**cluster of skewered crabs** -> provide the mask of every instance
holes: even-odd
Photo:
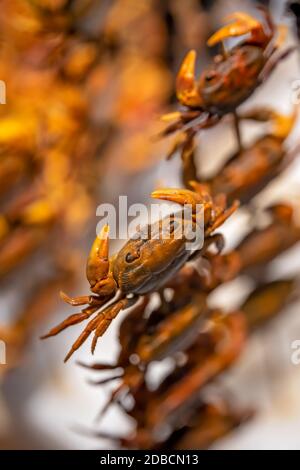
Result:
[[[83,306],[81,312],[73,314],[43,337],[52,337],[71,326],[87,320],[87,324],[67,354],[65,361],[93,334],[92,350],[120,311],[131,307],[121,325],[119,335],[121,351],[115,364],[96,363],[87,367],[96,371],[111,371],[111,377],[100,380],[99,384],[115,380],[120,381],[103,412],[114,402],[135,420],[136,428],[132,435],[126,438],[101,432],[99,436],[112,440],[127,448],[170,449],[207,448],[250,416],[251,412],[234,409],[225,399],[206,397],[203,388],[233,364],[240,355],[251,332],[280,313],[286,304],[295,298],[296,278],[282,279],[270,282],[266,275],[270,262],[300,241],[300,227],[295,220],[293,207],[282,201],[265,209],[269,224],[254,226],[234,249],[223,253],[224,237],[216,231],[242,204],[247,208],[252,199],[292,162],[297,150],[287,151],[286,141],[296,121],[296,110],[289,115],[282,115],[270,109],[257,108],[242,114],[237,109],[270,75],[278,63],[291,53],[292,49],[283,49],[284,29],[275,25],[266,10],[259,10],[260,20],[245,13],[234,13],[227,24],[210,38],[209,46],[221,43],[222,47],[211,66],[202,72],[199,79],[195,78],[195,51],[188,52],[177,76],[176,91],[183,110],[163,116],[169,123],[164,136],[177,132],[176,141],[170,152],[181,151],[183,189],[160,189],[153,192],[152,197],[182,204],[192,204],[192,226],[197,224],[196,211],[201,203],[204,217],[204,244],[191,251],[186,250],[186,238],[144,238],[141,232],[131,239],[113,256],[109,257],[109,227],[105,226],[93,244],[87,263],[87,276],[92,294],[71,298],[61,293],[63,300],[73,306]],[[195,137],[202,130],[215,125],[226,115],[231,116],[237,135],[238,150],[213,177],[205,181],[197,173],[194,159]],[[253,291],[237,310],[230,313],[209,307],[209,294],[219,286],[242,274],[253,279]],[[167,358],[173,358],[174,368],[153,391],[148,388],[147,375],[149,364]],[[242,119],[268,123],[269,131],[249,146],[244,147],[239,125]],[[179,210],[172,218],[173,233],[185,223]],[[233,48],[226,48],[226,38],[241,38]],[[159,294],[160,303],[155,308],[151,302],[153,292]],[[154,223],[154,231],[159,230],[159,223]]]

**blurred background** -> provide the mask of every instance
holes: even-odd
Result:
[[[76,358],[89,363],[90,351],[87,343],[66,366],[62,361],[70,343],[81,331],[80,325],[47,342],[40,342],[39,336],[71,312],[59,298],[59,290],[65,290],[71,295],[87,294],[89,286],[85,278],[85,262],[97,226],[96,207],[103,202],[117,203],[119,195],[128,195],[128,203],[147,202],[151,191],[159,185],[179,185],[180,159],[176,157],[170,162],[164,161],[170,142],[153,138],[162,128],[159,116],[175,108],[174,77],[186,52],[192,48],[198,50],[200,71],[210,60],[213,52],[206,47],[206,40],[220,25],[225,14],[237,10],[253,12],[258,2],[247,0],[231,1],[168,0],[2,0],[0,14],[0,78],[6,85],[6,104],[0,105],[0,323],[0,339],[6,342],[6,365],[0,365],[0,449],[69,449],[108,448],[108,442],[89,438],[75,429],[80,426],[127,434],[133,425],[117,407],[112,407],[99,426],[94,420],[113,386],[94,387],[88,383],[89,373],[76,365]],[[276,321],[252,335],[238,363],[219,381],[237,403],[254,408],[257,412],[252,420],[214,445],[221,449],[300,449],[300,367],[291,362],[292,342],[300,338],[299,303],[293,302]],[[300,77],[299,54],[295,53],[279,66],[270,79],[244,106],[268,104],[280,112],[292,112],[292,85]],[[202,134],[196,161],[207,176],[235,149],[235,139],[230,125],[224,123]],[[298,157],[287,170],[256,198],[255,203],[259,208],[282,199],[299,207],[300,160]],[[229,310],[238,306],[252,289],[250,283],[243,276],[215,291],[210,304]],[[298,276],[300,267],[299,244],[272,263],[269,274],[271,280],[284,276]],[[95,358],[109,362],[118,355],[118,328],[122,319],[122,313],[99,343]],[[228,249],[250,229],[250,214],[243,209],[223,227]],[[269,5],[274,20],[289,25],[288,44],[298,45],[294,16],[286,13],[286,1],[260,2]],[[251,142],[262,130],[261,126],[247,124],[242,127],[244,142]],[[298,123],[287,143],[292,148],[299,143]],[[113,242],[112,251],[118,249],[118,242]]]

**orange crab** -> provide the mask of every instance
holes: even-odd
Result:
[[[263,15],[263,23],[245,12],[236,12],[225,18],[230,22],[212,36],[207,42],[210,47],[222,42],[222,53],[216,56],[212,65],[203,71],[197,81],[195,76],[196,62],[196,51],[192,50],[187,54],[182,64],[176,79],[176,93],[179,101],[186,109],[163,116],[163,120],[170,123],[162,135],[167,135],[178,130],[189,131],[180,145],[188,145],[199,130],[215,125],[224,115],[230,113],[234,114],[238,140],[240,140],[236,110],[271,74],[279,62],[287,57],[294,50],[293,46],[279,53],[279,48],[284,43],[286,29],[282,26],[276,27],[266,9],[260,8]],[[240,43],[231,49],[225,49],[224,41],[228,38],[246,36]]]
[[[70,316],[59,325],[52,329],[44,338],[56,335],[67,327],[82,322],[98,311],[96,315],[88,324],[74,344],[64,360],[67,361],[89,336],[93,331],[92,352],[94,352],[98,338],[103,335],[112,321],[120,311],[131,306],[136,303],[139,297],[159,290],[178,272],[187,261],[206,252],[211,244],[215,243],[220,252],[223,246],[223,239],[221,235],[212,233],[238,208],[238,201],[234,202],[231,207],[227,208],[226,199],[222,195],[212,198],[205,188],[198,186],[196,192],[182,189],[165,189],[154,191],[152,197],[166,200],[183,205],[190,204],[192,208],[192,220],[186,221],[181,212],[171,217],[170,225],[163,223],[164,219],[146,227],[128,241],[116,255],[109,259],[108,255],[109,247],[109,226],[104,226],[99,237],[94,241],[87,263],[87,278],[90,284],[93,295],[71,298],[62,293],[62,299],[73,306],[88,305],[81,312]],[[195,246],[194,250],[187,249],[187,239],[183,229],[183,224],[188,224],[196,230],[202,228],[204,232],[204,242],[199,246]],[[197,213],[198,209],[203,210],[204,227],[198,227]],[[171,236],[164,236],[164,230],[169,230],[170,226],[172,230]],[[100,308],[114,298],[102,311]]]

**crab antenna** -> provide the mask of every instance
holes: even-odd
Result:
[[[292,113],[289,115],[284,115],[276,113],[274,113],[274,117],[272,119],[272,126],[273,132],[272,130],[273,135],[279,138],[280,139],[284,140],[288,137],[292,130],[295,124],[297,118],[298,112],[298,108],[295,106]]]

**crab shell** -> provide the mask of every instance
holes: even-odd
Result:
[[[257,140],[255,144],[249,148],[244,150],[239,154],[235,154],[232,158],[226,165],[221,173],[211,180],[211,186],[213,194],[223,193],[226,194],[229,202],[238,199],[243,203],[246,203],[268,184],[276,174],[279,164],[282,162],[285,155],[285,151],[281,140],[271,135],[266,135]]]
[[[203,102],[203,108],[211,113],[222,115],[233,111],[243,102],[250,97],[257,87],[259,74],[262,71],[266,61],[261,47],[247,45],[237,47],[230,51],[225,59],[217,63],[206,69],[200,77],[198,84],[198,92]]]
[[[201,249],[203,242],[203,237],[201,234],[201,227],[197,226],[194,221],[183,219],[180,214],[175,214],[170,223],[169,217],[165,218],[160,221],[144,227],[132,238],[128,241],[118,253],[113,262],[112,272],[115,280],[120,290],[125,294],[138,294],[143,295],[153,291],[159,289],[186,263],[193,253],[192,247],[186,243],[195,243],[194,249]],[[197,237],[195,240],[195,233],[197,233]]]

